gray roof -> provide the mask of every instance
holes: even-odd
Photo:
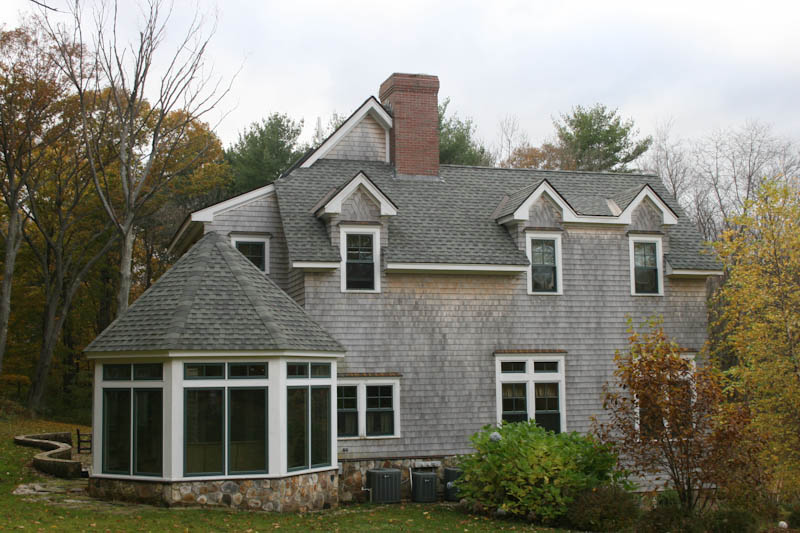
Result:
[[[300,306],[231,245],[228,239],[212,231],[204,236],[122,315],[107,328],[86,348],[86,352],[122,352],[180,350],[278,350],[344,352],[344,348],[308,316]]]
[[[398,213],[389,220],[390,237],[385,259],[390,262],[528,265],[524,251],[518,249],[505,229],[494,221],[498,214],[515,210],[514,203],[520,202],[546,179],[580,215],[613,216],[606,198],[612,198],[627,205],[644,185],[648,184],[678,216],[680,223],[667,229],[670,239],[670,253],[665,255],[672,268],[715,270],[721,267],[712,254],[700,253],[704,248],[701,237],[691,222],[655,175],[510,169],[441,165],[439,177],[410,177],[396,176],[391,165],[379,162],[334,160],[321,159],[309,168],[298,168],[275,182],[277,194],[291,261],[340,261],[339,251],[332,246],[323,221],[314,216],[312,209],[325,195],[348,181],[361,170],[397,205]]]

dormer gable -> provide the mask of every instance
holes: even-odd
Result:
[[[619,206],[622,210],[618,218],[625,224],[629,225],[634,223],[634,214],[641,211],[640,207],[650,211],[657,210],[661,215],[661,224],[666,225],[676,225],[678,222],[678,216],[661,198],[650,186],[649,184],[645,184],[631,201],[625,206]]]
[[[393,122],[392,117],[380,103],[373,97],[369,97],[355,112],[320,145],[303,160],[299,167],[304,168],[312,166],[318,159],[327,158],[335,159],[374,160],[388,163],[390,159],[389,140]]]
[[[379,216],[393,216],[397,214],[397,207],[369,178],[364,172],[359,172],[350,180],[337,189],[331,191],[312,209],[316,217],[328,217],[336,215],[342,216],[349,209],[359,209],[347,203],[352,198],[358,198],[357,204],[365,205],[366,210],[370,202],[374,202],[377,208]]]
[[[547,180],[543,179],[540,183],[522,189],[509,196],[505,197],[494,213],[494,218],[498,223],[503,224],[510,222],[530,222],[532,208],[536,213],[535,207],[541,204],[551,211],[559,211],[561,216],[564,221],[568,212],[574,215],[574,211],[568,203]]]

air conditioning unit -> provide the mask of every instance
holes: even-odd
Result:
[[[437,474],[434,472],[412,472],[412,500],[415,502],[437,502]]]
[[[454,485],[454,483],[463,473],[461,469],[447,467],[444,469],[445,499],[448,501],[459,501],[458,490]]]
[[[379,468],[381,469],[372,469],[367,471],[367,486],[370,490],[370,501],[373,503],[400,503],[400,498],[401,474],[399,469]]]

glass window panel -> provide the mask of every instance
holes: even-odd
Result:
[[[535,265],[531,267],[532,285],[532,291],[537,292],[556,292],[557,290],[556,266],[539,266]]]
[[[263,271],[265,270],[265,243],[261,241],[236,241],[236,248],[258,268]]]
[[[502,420],[508,422],[516,422],[528,420],[526,401],[526,384],[522,383],[504,383],[501,388],[502,396]]]
[[[163,365],[160,363],[155,363],[153,364],[133,364],[133,372],[134,380],[163,380]]]
[[[559,383],[534,383],[535,397],[535,419],[537,424],[551,431],[560,432],[559,392]]]
[[[346,409],[357,409],[357,386],[337,386],[337,408],[341,410]]]
[[[560,414],[556,413],[540,413],[536,415],[535,424],[549,431],[552,431],[559,434],[561,430],[560,425]]]
[[[371,263],[373,262],[373,236],[370,234],[347,234],[347,261],[365,261]]]
[[[228,368],[229,378],[234,379],[259,378],[266,378],[268,374],[266,363],[231,363]]]
[[[329,378],[331,375],[331,367],[330,363],[311,363],[311,378]]]
[[[550,361],[542,362],[538,361],[534,363],[534,372],[539,373],[558,373],[558,361]]]
[[[287,378],[307,378],[309,375],[309,363],[287,363]]]
[[[127,381],[131,379],[131,364],[103,364],[103,380],[116,380]]]
[[[373,235],[369,234],[347,234],[346,283],[347,290],[374,290],[375,286],[375,280],[373,248]]]
[[[230,473],[242,472],[267,472],[267,388],[257,389],[229,389],[229,465]]]
[[[370,262],[366,263],[354,263],[348,262],[346,266],[346,273],[347,277],[346,286],[347,290],[374,290],[375,285],[374,282],[374,263]]]
[[[635,270],[635,293],[651,294],[658,293],[658,272],[656,268],[636,267]]]
[[[185,458],[185,474],[223,474],[224,400],[223,389],[186,389],[184,410],[185,414]]]
[[[224,379],[224,363],[184,363],[184,375],[185,379]]]
[[[163,450],[163,394],[161,389],[139,389],[134,391],[134,416],[135,420],[134,433],[134,474],[162,476]]]
[[[311,466],[313,467],[330,465],[331,461],[331,397],[331,391],[330,387],[311,387]]]
[[[525,361],[516,361],[510,362],[501,362],[501,373],[526,373],[526,365]]]
[[[308,463],[308,387],[289,387],[287,391],[287,465],[289,469],[308,468]]]
[[[393,385],[375,385],[366,387],[367,402],[366,421],[366,432],[368,436],[377,435],[389,435],[394,434],[393,390]]]
[[[129,389],[103,389],[103,473],[117,473],[130,474],[130,466],[131,393]]]
[[[337,418],[338,436],[343,437],[350,437],[358,435],[358,415],[357,392],[357,386],[339,386],[337,389]]]
[[[377,436],[394,435],[394,413],[391,411],[370,411],[368,410],[366,414],[366,434],[369,436]]]
[[[532,256],[531,263],[534,265],[556,266],[555,250],[555,240],[545,240],[533,239],[531,244],[532,248]]]

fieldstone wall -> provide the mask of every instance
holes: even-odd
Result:
[[[70,432],[59,432],[57,433],[47,433],[31,435],[19,435],[14,437],[14,443],[18,445],[38,448],[46,451],[34,455],[33,462],[34,467],[43,472],[57,477],[70,479],[81,477],[82,465],[80,461],[72,460],[72,437]]]
[[[326,509],[338,506],[338,472],[332,471],[296,475],[278,479],[240,479],[232,480],[167,482],[113,479],[92,477],[89,481],[89,494],[98,498],[168,506],[190,505],[213,506],[224,506],[242,509],[284,512],[304,512]]]
[[[411,499],[410,469],[416,471],[436,472],[439,479],[438,488],[440,498],[442,498],[445,486],[444,479],[444,468],[457,466],[457,456],[435,456],[437,457],[413,458],[399,458],[375,460],[362,460],[340,459],[342,466],[339,483],[339,501],[344,503],[369,501],[369,491],[365,490],[367,481],[367,471],[376,468],[395,468],[401,471],[401,499]]]

